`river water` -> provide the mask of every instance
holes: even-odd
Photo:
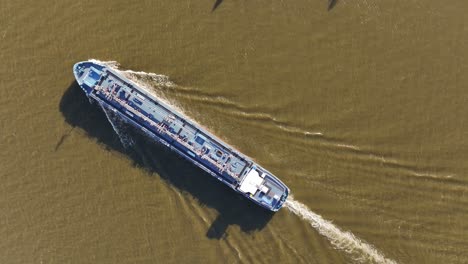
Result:
[[[1,0],[0,8],[0,263],[442,263],[468,263],[468,118],[467,63],[468,21],[464,12],[468,7],[467,1],[401,1],[340,0],[328,11],[327,1],[244,1],[240,0],[162,1],[93,1],[49,0],[23,1]],[[105,62],[138,81],[275,174],[290,187],[292,195],[283,209],[274,214],[267,213],[169,151],[152,143],[94,105],[90,105],[74,81],[72,67],[74,63],[91,58]]]

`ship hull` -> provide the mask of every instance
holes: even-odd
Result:
[[[148,92],[115,70],[99,63],[87,61],[78,63],[73,68],[76,80],[89,99],[100,104],[104,111],[110,111],[126,123],[132,126],[154,141],[168,148],[203,170],[249,200],[266,209],[273,211],[279,211],[290,192],[287,186],[271,173],[206,130]]]

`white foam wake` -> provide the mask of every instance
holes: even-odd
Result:
[[[134,145],[134,141],[133,140],[128,134],[124,132],[125,130],[124,124],[122,120],[108,109],[101,104],[100,105],[105,114],[107,118],[117,135],[120,141],[125,148],[128,148]]]
[[[367,263],[371,262],[376,263],[397,263],[394,261],[387,258],[371,245],[359,239],[350,232],[343,231],[341,230],[331,222],[324,219],[319,215],[313,212],[303,204],[295,200],[290,196],[285,204],[290,211],[299,216],[310,223],[319,233],[327,238],[335,248],[342,250],[349,254],[354,261],[361,263]]]
[[[142,71],[125,70],[119,69],[120,64],[115,61],[103,61],[95,59],[89,59],[89,61],[99,64],[104,65],[111,68],[124,76],[135,84],[142,88],[147,92],[153,95],[168,105],[174,108],[181,113],[185,113],[184,109],[174,101],[167,98],[160,88],[169,88],[177,86],[170,80],[168,76],[160,74],[153,73],[149,73]],[[185,117],[189,119],[191,118]]]
[[[151,85],[171,87],[175,85],[172,81],[170,81],[168,76],[160,74],[152,73],[148,73],[143,71],[123,70],[119,69],[120,64],[116,61],[103,61],[95,59],[89,59],[89,61],[109,67],[135,82],[145,87],[148,87],[148,80]]]
[[[168,76],[160,74],[153,73],[149,73],[142,71],[124,70],[120,70],[121,74],[122,73],[128,77],[132,78],[135,76],[137,76],[142,79],[151,81],[152,83],[156,83],[157,85],[162,86],[171,87],[176,85],[171,81],[170,81]]]
[[[112,68],[117,69],[118,69],[118,68],[120,64],[116,61],[103,61],[96,59],[90,58],[92,59],[88,59],[88,61],[92,61],[91,62],[103,65],[105,65]]]
[[[286,132],[307,136],[323,136],[323,133],[319,132],[310,132],[294,126],[286,124],[268,113],[244,111],[243,106],[239,106],[239,104],[221,96],[211,97],[207,96],[193,95],[201,92],[198,89],[179,86],[170,80],[168,76],[149,72],[128,70],[119,69],[120,64],[116,61],[103,61],[96,59],[89,59],[89,61],[109,67],[123,75],[134,83],[143,88],[148,92],[152,94],[165,103],[176,109],[181,113],[185,113],[184,108],[180,106],[177,102],[166,97],[166,96],[161,88],[169,88],[173,90],[193,93],[186,98],[192,100],[196,100],[205,103],[209,103],[220,106],[224,109],[228,107],[234,109],[239,108],[241,110],[229,112],[233,115],[236,115],[241,117],[261,120],[268,120],[274,123],[280,129]],[[187,119],[193,119],[187,116],[186,116]]]

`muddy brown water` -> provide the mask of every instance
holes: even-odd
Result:
[[[398,1],[340,0],[329,11],[327,1],[157,1],[151,0],[133,1],[20,1],[2,0],[0,8],[0,263],[343,263],[380,261],[373,253],[399,263],[468,263],[468,139],[468,75],[467,62],[468,21],[465,14],[467,1]],[[172,87],[158,86],[151,77],[140,77],[160,94],[214,133],[257,161],[284,181],[291,189],[294,199],[290,205],[275,214],[266,213],[172,153],[150,142],[130,129],[126,131],[135,141],[135,147],[125,149],[103,113],[97,106],[90,105],[74,81],[71,69],[74,63],[92,58],[120,63],[120,68],[163,74],[176,84]],[[302,214],[297,210],[306,206]]]

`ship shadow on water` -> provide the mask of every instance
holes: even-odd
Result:
[[[94,139],[109,151],[116,151],[129,158],[135,166],[144,170],[151,176],[158,175],[164,180],[181,191],[189,193],[198,200],[200,204],[218,210],[218,216],[208,229],[206,236],[212,239],[220,239],[225,237],[227,228],[231,225],[238,225],[243,232],[250,232],[263,229],[274,214],[258,206],[244,198],[197,167],[166,148],[149,140],[145,137],[129,128],[129,134],[135,142],[135,146],[125,149],[122,145],[106,116],[98,105],[90,103],[76,82],[72,82],[60,100],[59,108],[65,119],[72,127],[68,133],[78,128],[84,130],[88,136]],[[65,134],[59,139],[55,149],[57,150],[69,134]]]
[[[224,0],[216,0],[212,8],[212,12],[213,12],[220,6],[223,1]]]
[[[338,0],[329,0],[328,3],[328,11],[331,11],[335,6],[337,4]]]

